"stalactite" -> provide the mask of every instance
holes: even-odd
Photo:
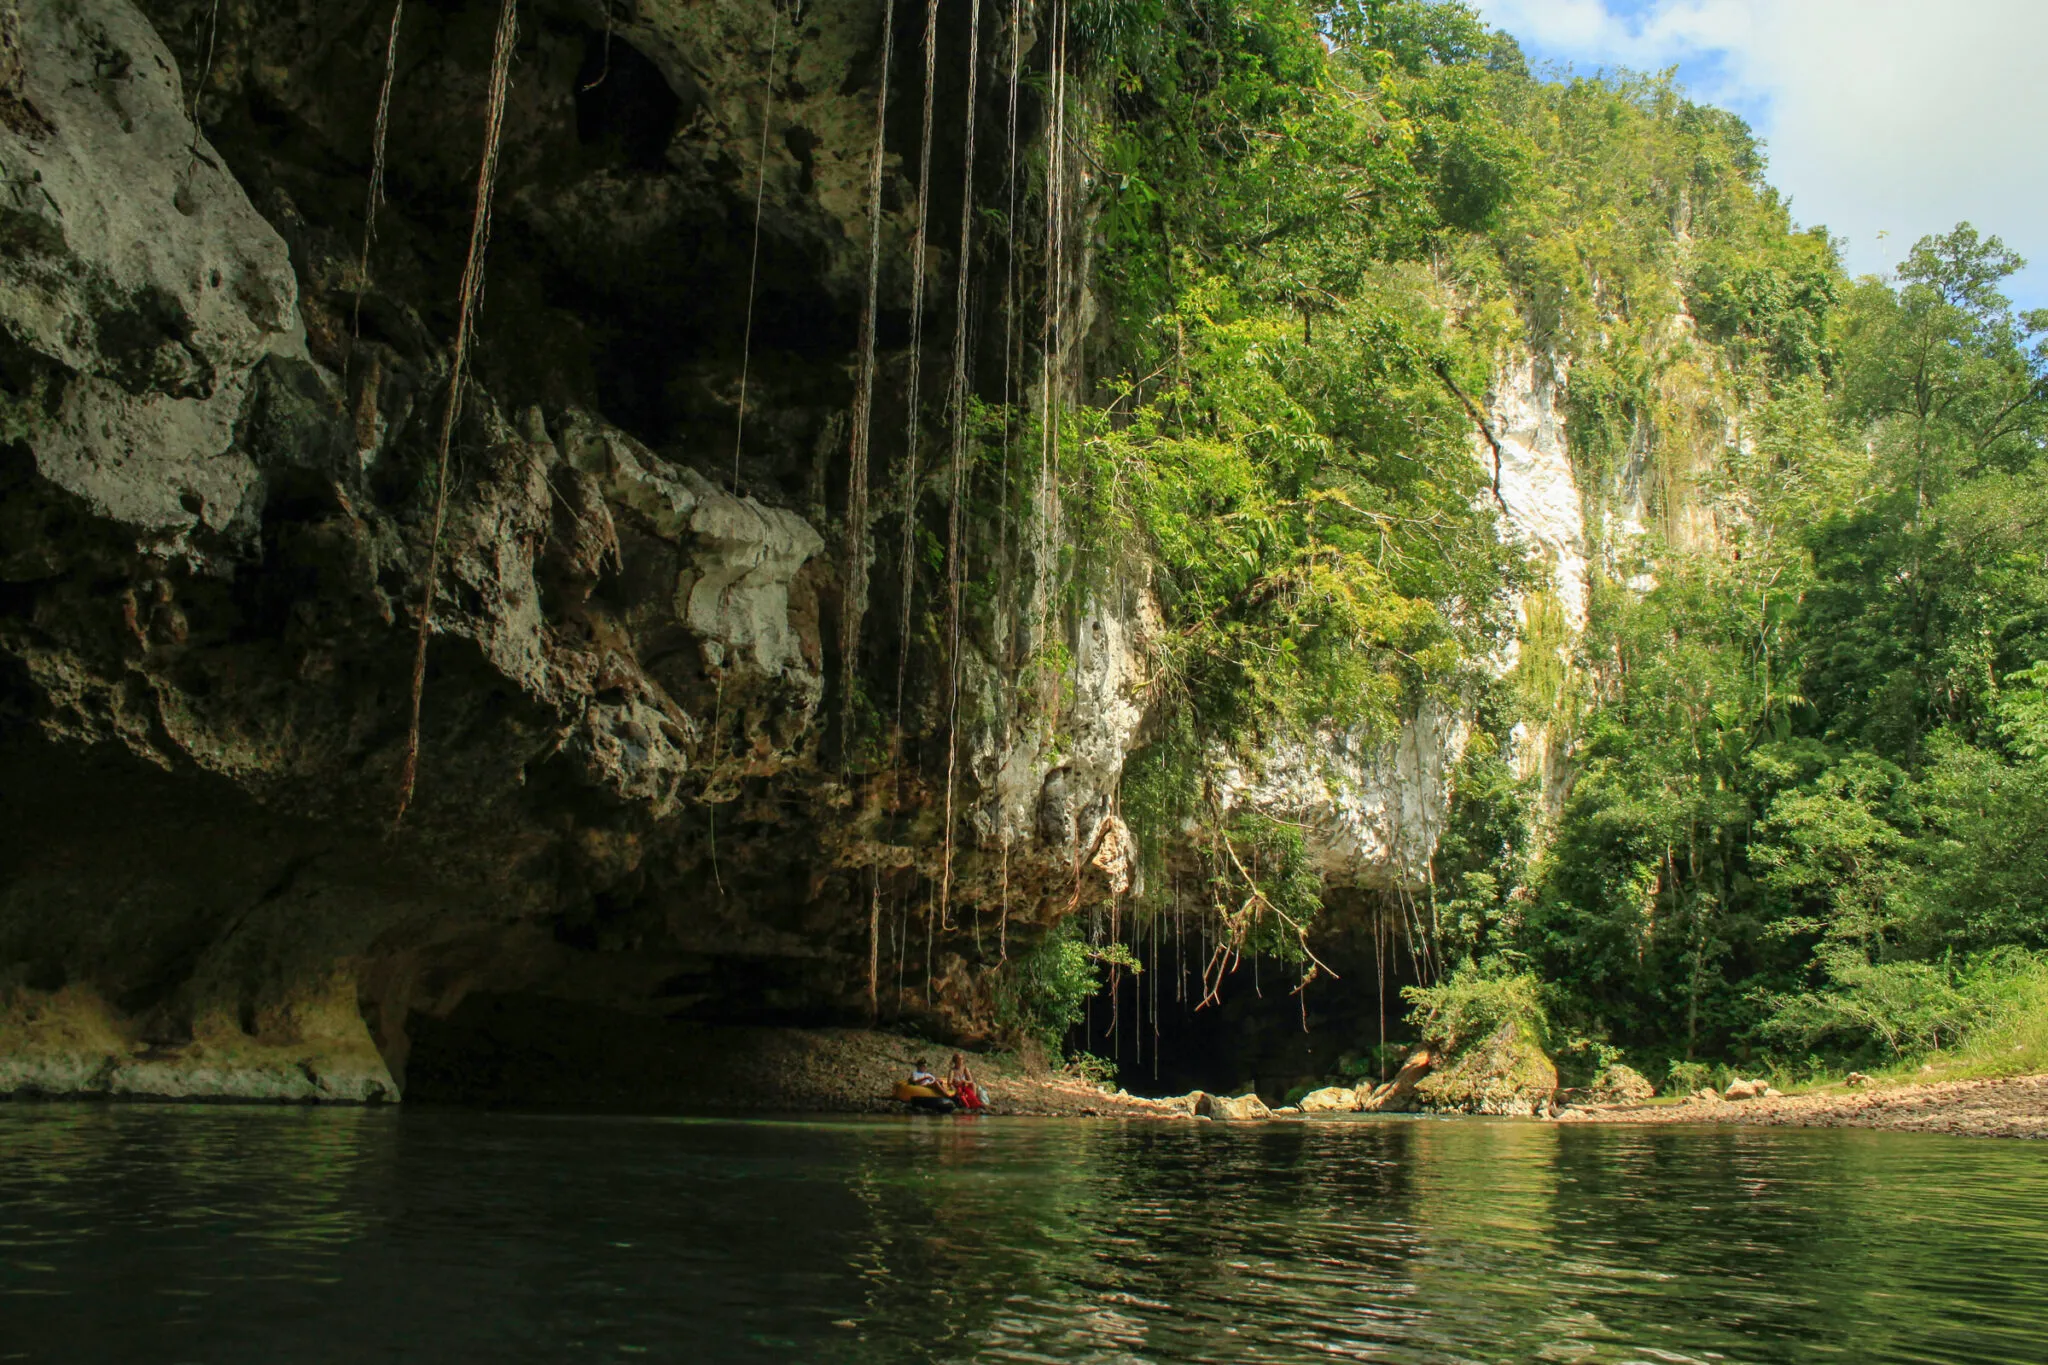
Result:
[[[742,369],[738,400],[733,460],[732,491],[736,497],[740,492],[740,466],[750,372],[751,340],[758,283],[758,270],[768,149],[773,119],[775,66],[779,42],[781,9],[779,0],[770,0],[771,22],[765,83],[761,138],[757,162],[757,181],[748,290],[743,342]]]
[[[980,0],[971,0],[961,213],[956,282],[952,385],[947,560],[948,600],[948,696],[947,751],[941,893],[941,922],[948,922],[954,858],[954,807],[958,758],[958,722],[965,557],[963,515],[969,432],[968,306],[971,261],[979,46]]]
[[[921,430],[919,404],[922,367],[922,326],[930,187],[930,156],[934,116],[938,0],[928,0],[924,36],[924,92],[916,223],[912,248],[911,365],[907,396],[907,423],[902,500],[901,611],[894,716],[894,744],[900,747],[915,580],[914,557],[919,480],[918,470]]]
[[[484,146],[477,181],[468,254],[460,283],[457,328],[449,380],[449,390],[439,430],[436,491],[429,542],[429,556],[422,588],[410,690],[410,715],[394,827],[401,823],[414,795],[420,743],[421,706],[442,535],[445,530],[451,445],[461,406],[469,350],[489,239],[492,204],[517,20],[517,0],[503,0],[496,36],[488,94]]]
[[[880,75],[876,103],[876,132],[869,181],[869,254],[867,288],[860,324],[861,336],[856,389],[849,441],[849,467],[846,518],[846,587],[841,619],[842,687],[842,766],[849,761],[852,750],[861,622],[865,611],[868,579],[867,532],[871,435],[875,373],[886,122],[890,69],[893,58],[893,0],[885,3]]]
[[[360,334],[360,318],[363,299],[369,284],[370,255],[376,234],[376,216],[383,198],[390,103],[395,81],[396,57],[404,10],[404,0],[396,0],[389,27],[383,75],[373,127],[372,160],[365,210],[365,224],[353,305],[350,339],[350,359]]]

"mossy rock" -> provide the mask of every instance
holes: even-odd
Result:
[[[1465,1046],[1415,1084],[1414,1097],[1421,1107],[1431,1111],[1527,1117],[1544,1112],[1559,1085],[1556,1069],[1529,1027],[1509,1022],[1483,1038]]]

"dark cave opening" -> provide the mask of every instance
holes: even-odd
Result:
[[[1088,1002],[1086,1017],[1066,1037],[1068,1052],[1085,1052],[1117,1064],[1117,1083],[1138,1096],[1163,1097],[1199,1090],[1235,1095],[1254,1089],[1268,1104],[1277,1106],[1307,1087],[1376,1083],[1391,1076],[1414,1039],[1400,990],[1418,979],[1414,964],[1384,930],[1376,951],[1371,924],[1349,923],[1312,944],[1327,968],[1300,991],[1301,965],[1247,953],[1203,1004],[1204,941],[1194,932],[1177,939],[1170,931],[1144,943],[1138,956],[1150,969],[1141,973],[1121,972]]]
[[[660,172],[666,168],[666,154],[687,110],[702,106],[701,96],[693,89],[679,94],[657,66],[636,48],[613,35],[584,30],[585,57],[576,77],[575,105],[577,138],[587,148],[600,148],[599,156],[635,171]]]

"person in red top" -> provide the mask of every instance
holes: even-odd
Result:
[[[961,1054],[957,1052],[952,1055],[949,1069],[948,1090],[957,1101],[969,1112],[981,1111],[985,1106],[985,1100],[974,1080]]]

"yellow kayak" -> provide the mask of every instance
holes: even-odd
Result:
[[[894,1082],[892,1098],[916,1108],[937,1112],[950,1112],[958,1107],[955,1100],[936,1088],[920,1085],[915,1085],[903,1080]]]

